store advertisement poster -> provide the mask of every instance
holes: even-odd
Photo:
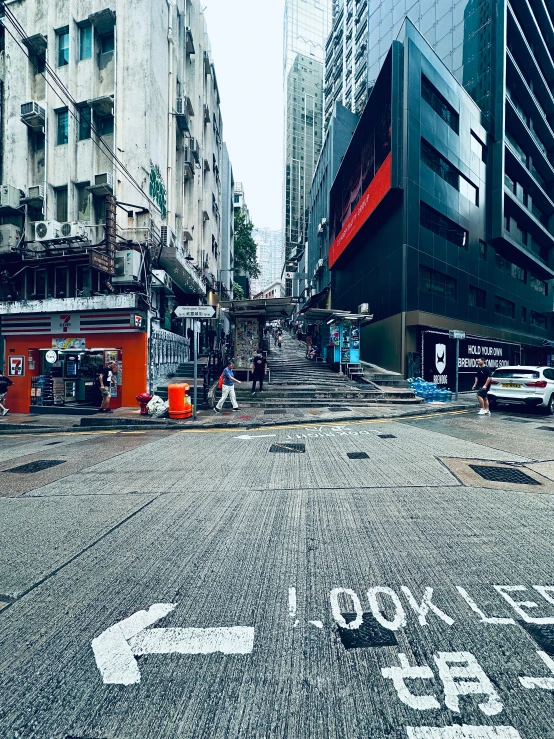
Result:
[[[22,356],[10,356],[8,364],[8,376],[24,376],[25,372],[25,358]]]
[[[71,349],[77,350],[86,348],[86,340],[83,338],[52,338],[52,349],[64,350]]]

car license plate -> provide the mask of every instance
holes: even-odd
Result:
[[[521,385],[519,384],[514,384],[504,383],[500,386],[502,386],[502,388],[521,388]]]

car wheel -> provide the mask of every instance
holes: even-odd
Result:
[[[496,398],[491,398],[493,397],[489,398],[489,406],[490,410],[494,410],[497,409],[498,405],[498,402]]]
[[[545,409],[546,414],[549,415],[554,415],[554,393],[553,393],[550,398],[548,403]]]

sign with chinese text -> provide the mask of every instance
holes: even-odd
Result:
[[[149,186],[149,192],[150,196],[160,209],[162,218],[166,218],[167,213],[166,194],[167,196],[166,190],[160,170],[159,165],[154,165],[151,161],[151,168]]]
[[[105,253],[94,250],[89,251],[90,257],[90,266],[100,271],[110,275],[115,275],[115,263],[114,258]]]

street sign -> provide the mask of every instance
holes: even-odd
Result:
[[[305,298],[303,297],[292,297],[291,302],[293,304],[301,304],[305,302]]]
[[[464,340],[466,338],[466,334],[464,331],[454,330],[450,330],[449,333],[449,337],[452,339],[460,340]]]
[[[215,317],[215,307],[211,306],[180,306],[175,309],[175,316],[179,318],[185,318],[208,319]]]
[[[109,628],[92,641],[92,647],[96,663],[105,684],[131,685],[139,683],[141,678],[139,667],[135,657],[147,654],[212,654],[218,652],[228,655],[252,653],[254,643],[254,628],[241,626],[229,627],[146,629],[175,610],[176,604],[157,603],[146,610],[139,611]]]
[[[105,253],[94,250],[89,251],[90,257],[90,266],[109,275],[115,275],[115,265],[114,258]]]

